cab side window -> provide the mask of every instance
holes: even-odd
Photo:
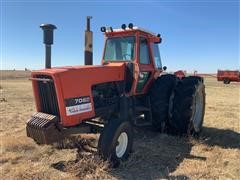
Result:
[[[158,44],[152,43],[151,47],[152,45],[152,47],[154,58],[155,64],[157,69],[161,69],[162,67],[161,59],[159,49]]]
[[[141,36],[140,41],[140,64],[150,64],[149,50],[147,40],[146,38],[142,38]]]

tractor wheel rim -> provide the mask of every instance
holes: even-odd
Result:
[[[128,143],[128,137],[126,132],[122,132],[119,136],[117,142],[118,140],[118,143],[116,147],[116,155],[119,159],[120,158],[123,156],[126,151]]]
[[[199,132],[200,131],[200,127],[202,122],[203,110],[203,97],[201,91],[200,93],[200,89],[196,92],[195,105],[195,112],[193,113],[193,117],[192,119],[194,128],[196,132]]]

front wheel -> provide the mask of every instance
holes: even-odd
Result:
[[[98,151],[101,157],[105,160],[109,159],[110,161],[115,162],[123,161],[127,159],[132,149],[133,141],[133,133],[131,124],[127,121],[122,121],[118,119],[113,119],[104,127],[99,139],[98,146]]]

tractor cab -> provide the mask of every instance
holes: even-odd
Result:
[[[129,74],[132,74],[132,85],[131,85],[131,80],[128,80],[129,84],[132,88],[131,90],[132,94],[141,94],[146,93],[149,86],[148,85],[152,82],[154,78],[157,78],[162,71],[162,66],[158,44],[161,43],[161,39],[160,34],[156,35],[153,33],[143,29],[134,26],[130,23],[128,29],[124,23],[121,29],[115,29],[102,27],[101,31],[105,33],[105,37],[106,37],[104,50],[102,58],[102,64],[106,65],[114,63],[124,62],[128,68],[128,78],[130,77]]]

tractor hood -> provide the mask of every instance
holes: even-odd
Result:
[[[55,68],[41,70],[35,71],[32,72],[32,78],[35,78],[39,76],[37,75],[43,75],[50,76],[54,81],[55,87],[58,88],[58,87],[62,89],[64,98],[68,98],[74,96],[83,95],[88,93],[91,88],[92,85],[102,83],[117,81],[122,81],[124,78],[125,67],[125,63],[110,63],[106,65],[101,65],[91,66],[93,65],[85,66],[71,66]]]
[[[36,102],[39,102],[40,95],[39,90],[39,86],[37,82],[42,81],[46,83],[50,83],[54,83],[56,94],[60,112],[61,121],[64,126],[70,126],[76,124],[76,118],[79,122],[87,117],[95,117],[94,106],[92,91],[92,86],[98,84],[117,81],[123,81],[125,77],[125,63],[110,63],[106,65],[91,66],[93,65],[85,66],[74,66],[54,68],[41,70],[37,71],[33,71],[31,75],[32,79]],[[80,99],[84,99],[88,101],[88,106],[85,112],[77,114],[73,114],[69,113],[68,108],[69,102],[73,102]],[[37,108],[40,113],[41,111],[41,105],[37,103]],[[51,79],[49,80],[45,81],[46,79]]]
[[[106,65],[89,65],[75,66],[71,66],[55,67],[48,69],[36,70],[32,71],[32,75],[41,74],[49,75],[52,76],[52,75],[55,76],[55,75],[65,73],[71,71],[80,71],[104,69],[121,69],[124,65],[125,67],[125,63],[121,63],[123,62],[119,63],[109,63]]]

